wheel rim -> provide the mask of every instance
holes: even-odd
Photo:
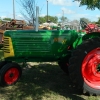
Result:
[[[91,87],[96,89],[100,89],[100,48],[97,48],[93,50],[87,54],[83,61],[82,66],[82,75],[85,83]]]
[[[19,76],[19,70],[16,68],[9,68],[11,69],[7,70],[4,76],[4,78],[5,82],[9,85],[12,84],[18,80]]]

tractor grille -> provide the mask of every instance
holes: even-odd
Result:
[[[27,39],[23,40],[25,39],[20,40],[22,39],[18,40],[16,39],[15,41],[17,42],[14,42],[14,47],[15,47],[17,52],[22,52],[20,51],[26,52],[24,51],[30,52],[28,51],[35,52],[41,52],[39,51],[44,52],[48,52],[50,49],[50,45],[49,41],[43,41],[39,40],[41,41],[37,40],[31,39],[27,40],[29,39],[25,40]]]
[[[9,38],[8,37],[4,37],[4,48],[3,49],[5,53],[10,53],[10,49]]]

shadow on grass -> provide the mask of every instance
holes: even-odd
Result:
[[[30,68],[27,68],[23,70],[23,73],[21,79],[17,83],[16,85],[3,88],[0,89],[0,98],[2,95],[5,99],[3,100],[86,100],[79,96],[81,95],[80,91],[75,88],[74,85],[70,85],[72,84],[68,76],[60,69],[58,65],[44,64],[39,64],[41,65],[36,65]]]

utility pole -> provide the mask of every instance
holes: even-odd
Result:
[[[15,7],[14,0],[13,1],[13,19],[15,19]]]
[[[65,22],[64,15],[64,10],[62,10],[62,25],[64,25],[64,20]]]
[[[47,1],[47,23],[48,21],[48,0]]]
[[[62,10],[62,15],[63,21],[64,23],[64,10]]]

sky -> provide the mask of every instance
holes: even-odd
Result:
[[[71,21],[76,19],[79,20],[79,19],[84,17],[90,19],[90,21],[97,21],[98,19],[99,16],[100,18],[100,10],[97,9],[93,10],[88,10],[87,11],[86,6],[83,6],[79,7],[79,2],[73,2],[73,0],[48,0],[48,15],[53,16],[57,16],[59,18],[64,15],[66,17],[70,20],[71,20]],[[3,18],[13,18],[13,0],[1,0],[0,5],[0,17]],[[38,15],[43,16],[47,15],[47,0],[35,0],[37,5],[38,7],[39,5],[40,13],[40,14]],[[20,0],[14,0],[15,4],[15,18],[18,19],[24,19],[21,13],[22,12],[24,11],[21,5]]]

